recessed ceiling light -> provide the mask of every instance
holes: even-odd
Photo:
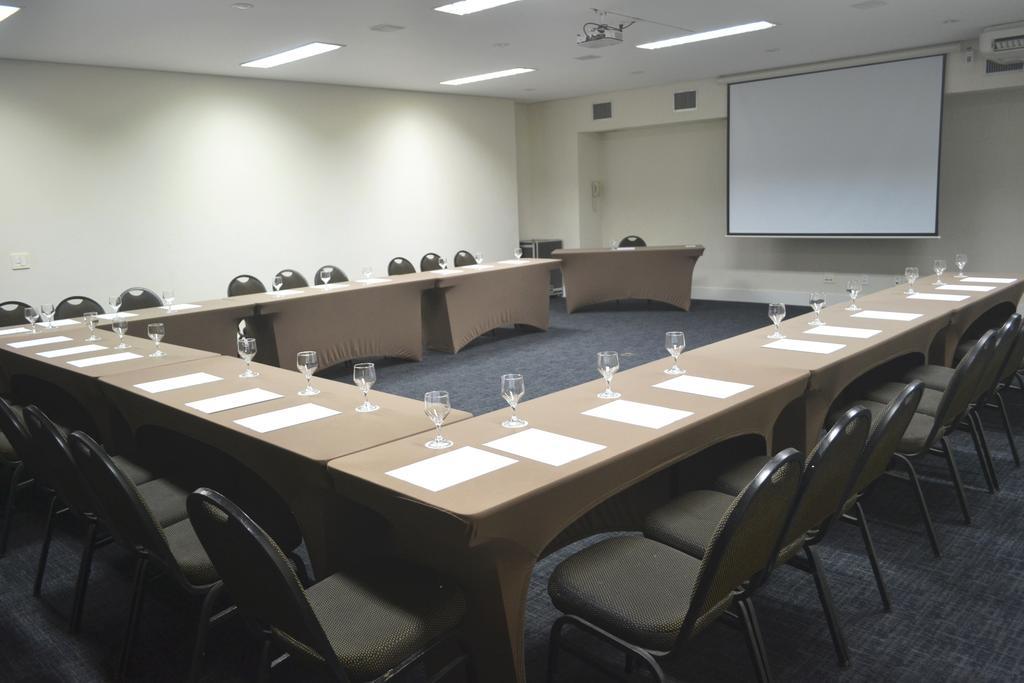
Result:
[[[947,19],[942,22],[944,24],[954,24],[959,23],[960,19]]]
[[[677,37],[638,45],[638,48],[651,50],[709,40],[772,28],[775,24],[765,21],[758,21],[750,23],[729,27],[685,35]]]
[[[238,10],[248,10],[254,7],[253,3],[243,2],[232,3],[231,7]]]
[[[369,27],[371,31],[382,32],[395,32],[400,31],[405,29],[405,27],[391,24],[380,24]]]
[[[266,57],[244,63],[240,66],[254,68],[270,68],[299,60],[304,59],[339,49],[342,45],[315,42]]]
[[[462,16],[508,4],[519,0],[462,0],[434,8],[436,11],[448,13]]]
[[[492,44],[492,46],[496,48],[506,48],[510,46],[510,43],[506,42],[497,42]]]
[[[578,56],[574,57],[575,60],[584,61],[597,59],[601,59],[601,55],[591,54],[585,54],[587,55]]]
[[[0,5],[0,22],[6,19],[20,10],[22,8],[18,7],[5,5]]]
[[[864,0],[864,1],[851,4],[850,7],[860,9],[868,9],[880,7],[884,6],[888,3],[883,0]]]
[[[640,75],[646,72],[643,70],[635,70],[630,72],[631,75]]]
[[[440,85],[445,85],[456,86],[523,74],[535,71],[533,68],[514,68],[505,70],[477,75],[453,79],[441,82]]]
[[[780,51],[780,48],[776,47],[772,47],[774,48],[769,48],[765,49],[766,54],[767,53],[775,53]]]

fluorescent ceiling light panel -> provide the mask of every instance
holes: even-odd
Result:
[[[518,75],[535,71],[533,68],[513,68],[506,70],[454,79],[441,82],[441,85],[457,86],[484,81]]]
[[[434,8],[437,11],[458,15],[466,15],[508,4],[519,0],[461,0]]]
[[[282,52],[278,54],[244,63],[240,66],[255,68],[271,68],[292,62],[304,59],[339,49],[341,45],[316,42]]]
[[[720,38],[772,28],[775,24],[765,21],[758,21],[750,23],[713,30],[695,33],[673,38],[637,45],[638,48],[651,50]]]
[[[11,6],[5,5],[0,5],[0,22],[6,19],[20,10],[20,7]]]

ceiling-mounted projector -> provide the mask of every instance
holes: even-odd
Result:
[[[592,48],[601,48],[621,44],[623,40],[623,33],[622,29],[607,25],[592,26],[587,28],[585,33],[578,34],[576,42],[577,46]]]

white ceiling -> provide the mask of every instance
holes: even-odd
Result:
[[[434,12],[442,0],[250,0],[255,8],[244,11],[231,8],[232,0],[0,0],[0,4],[20,5],[24,9],[0,25],[0,58],[7,58],[482,95],[536,101],[705,78],[976,38],[984,26],[1024,19],[1020,0],[893,0],[862,10],[843,0],[526,0],[465,17]],[[678,35],[678,30],[641,22],[626,30],[625,44],[598,50],[576,47],[575,37],[595,6],[699,31],[764,19],[779,25],[768,31],[654,51],[636,49],[638,43]],[[313,41],[343,43],[345,49],[269,70],[242,69],[238,64]],[[537,69],[536,73],[455,88],[438,85],[443,80],[519,66]],[[370,31],[369,26],[386,23],[407,27],[393,34]],[[600,55],[600,59],[575,60],[583,55]]]

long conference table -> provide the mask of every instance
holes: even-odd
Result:
[[[476,416],[454,412],[445,431],[456,446],[439,454],[424,447],[429,430],[419,402],[372,392],[382,410],[363,415],[352,410],[361,397],[352,386],[317,380],[321,395],[302,399],[294,394],[303,384],[300,374],[261,364],[257,380],[239,380],[240,360],[212,355],[158,359],[134,358],[96,365],[72,363],[114,352],[82,351],[84,331],[75,324],[35,334],[0,328],[0,377],[17,385],[18,376],[36,377],[73,391],[119,418],[104,421],[114,429],[127,424],[134,433],[156,425],[217,447],[268,481],[292,508],[303,530],[318,577],[342,565],[356,552],[377,552],[409,558],[457,577],[471,599],[465,634],[482,681],[524,681],[523,638],[527,584],[534,565],[543,554],[600,530],[636,529],[645,514],[678,491],[698,484],[705,468],[731,452],[714,446],[752,443],[767,454],[787,446],[812,447],[831,402],[862,374],[903,358],[950,359],[961,332],[1016,307],[1024,291],[1024,279],[1016,276],[949,281],[955,289],[938,289],[928,277],[915,285],[923,298],[909,298],[897,287],[861,298],[865,312],[852,317],[839,303],[821,314],[830,329],[808,327],[809,314],[784,322],[785,345],[770,341],[768,327],[688,352],[682,356],[683,377],[667,376],[668,359],[623,370],[613,381],[622,398],[613,402],[596,398],[604,382],[597,380],[525,402],[519,408],[530,427],[514,431],[500,426],[508,410]],[[253,389],[273,392],[276,398],[211,412],[203,400],[223,405],[226,395]],[[11,345],[50,337],[64,338],[31,346]],[[152,349],[149,340],[131,339],[133,348]],[[302,412],[290,422],[277,413]]]

